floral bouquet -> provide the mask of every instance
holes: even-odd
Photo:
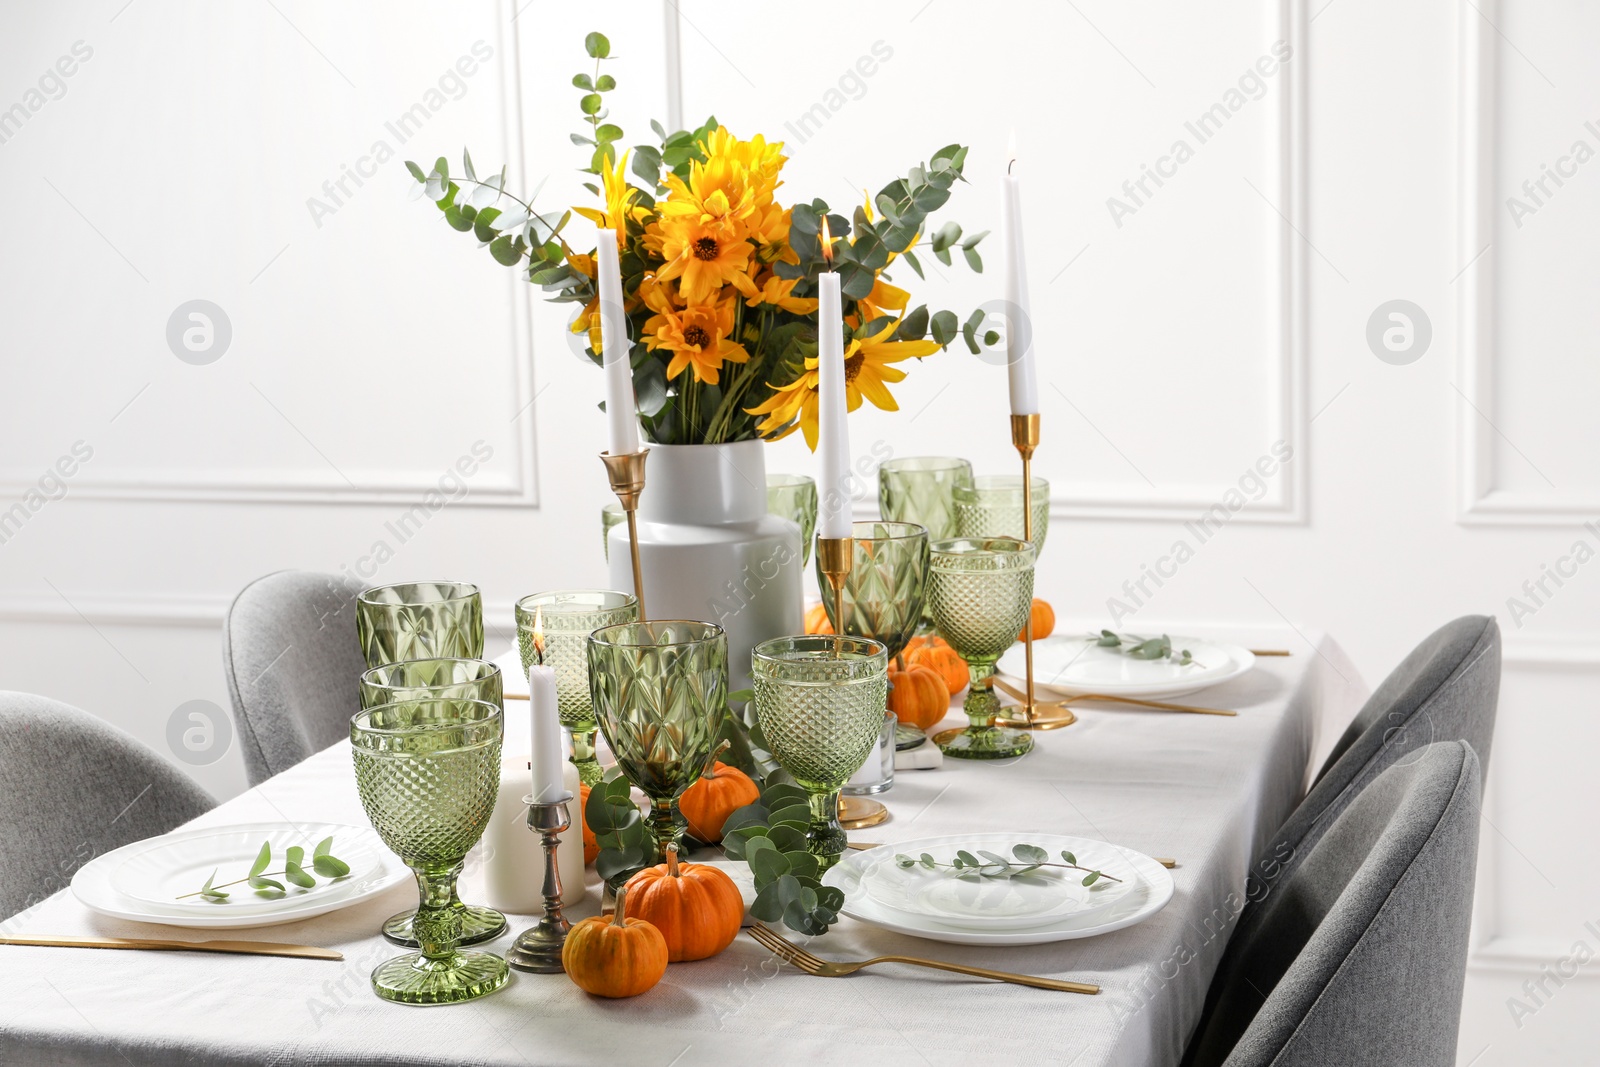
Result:
[[[669,132],[653,121],[657,142],[617,151],[624,132],[605,118],[604,94],[616,88],[615,78],[600,71],[611,50],[603,34],[590,33],[585,46],[595,68],[573,78],[587,128],[571,140],[590,149],[588,188],[601,204],[548,215],[505,191],[505,171],[481,181],[464,153],[464,176],[453,180],[442,157],[428,173],[408,160],[407,167],[453,229],[473,233],[499,263],[519,268],[554,301],[580,304],[571,329],[587,336],[587,353],[598,364],[602,359],[595,254],[573,250],[562,235],[574,212],[616,233],[630,338],[636,338],[631,369],[641,425],[655,444],[696,444],[782,438],[799,427],[813,450],[817,439],[817,277],[822,270],[838,270],[845,305],[847,405],[853,412],[864,399],[882,410],[898,410],[888,386],[906,377],[898,363],[935,354],[961,335],[975,354],[984,313],[976,312],[962,325],[950,310],[931,311],[889,280],[888,268],[899,258],[923,278],[916,253],[931,214],[945,204],[961,175],[967,148],[951,144],[869,197],[846,220],[821,199],[786,206],[776,199],[785,158],[782,143],[739,139],[712,118],[696,129]],[[931,253],[948,266],[956,246],[974,271],[983,269],[977,246],[987,232],[962,238],[961,226],[947,222],[930,237]]]

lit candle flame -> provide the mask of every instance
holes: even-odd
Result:
[[[824,261],[831,267],[834,258],[831,247],[833,242],[826,215],[821,219],[820,238],[821,248]]]
[[[532,641],[536,656],[537,664],[542,665],[544,660],[545,640],[542,623],[542,606],[538,606],[536,611],[532,636]]]

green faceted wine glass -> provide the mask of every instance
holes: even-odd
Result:
[[[883,644],[890,660],[898,656],[914,634],[922,616],[930,555],[927,529],[917,524],[902,522],[862,521],[852,523],[853,561],[842,591],[842,611],[826,578],[818,571],[823,603],[835,633],[871,638]]]
[[[991,687],[997,659],[1014,644],[1027,619],[1032,600],[1035,555],[1032,544],[1011,538],[958,538],[933,543],[927,594],[938,632],[969,664],[970,685],[962,708],[970,719],[967,728],[942,732],[933,738],[947,756],[966,759],[1000,759],[1024,755],[1034,747],[1029,732],[991,725],[1001,706]]]
[[[1022,539],[1024,535],[1023,508],[1023,481],[1020,475],[977,476],[970,486],[958,487],[954,493],[956,528],[954,536],[965,538],[993,538],[1000,537]],[[1031,478],[1032,494],[1032,539],[1036,556],[1042,549],[1048,529],[1049,511],[1049,482],[1044,478],[1035,476]]]
[[[414,924],[419,950],[382,962],[371,974],[372,989],[381,999],[414,1004],[456,1003],[481,997],[502,988],[509,979],[509,966],[497,953],[459,949],[462,919],[455,902],[455,884],[467,853],[480,838],[493,812],[498,792],[503,724],[503,710],[489,702],[454,698],[425,698],[385,704],[358,712],[351,721],[351,740],[358,793],[368,816],[385,845],[415,872],[421,898]]]
[[[456,698],[482,701],[503,709],[503,683],[500,668],[492,662],[480,659],[436,658],[405,661],[372,668],[362,674],[359,681],[361,708],[367,709],[393,703],[431,698]],[[449,906],[461,913],[461,945],[471,945],[494,939],[506,931],[508,921],[500,911],[483,906],[466,905],[453,893]],[[387,918],[380,929],[384,937],[394,943],[409,947],[418,946],[413,927],[416,909],[409,909]]]
[[[515,606],[519,650],[525,676],[534,664],[550,665],[555,671],[560,722],[572,733],[572,761],[579,771],[580,781],[591,786],[602,780],[603,772],[595,752],[596,723],[589,684],[589,635],[602,627],[638,621],[638,602],[633,594],[607,590],[573,589],[536,593],[522,598]]]
[[[881,516],[888,520],[916,523],[927,528],[931,542],[957,536],[954,491],[959,487],[970,486],[974,480],[970,461],[953,457],[904,457],[885,461],[879,468],[879,503]]]
[[[840,789],[867,759],[883,728],[887,685],[887,650],[882,642],[862,637],[807,635],[772,639],[758,644],[752,652],[752,680],[757,720],[774,758],[808,794],[811,816],[807,837],[808,851],[817,856],[823,870],[833,865],[846,848],[846,833],[839,823],[838,808]]]
[[[603,506],[601,516],[604,559],[609,563],[609,536],[612,528],[626,521],[626,513],[620,503],[612,502]]]
[[[593,707],[600,726],[624,776],[644,792],[651,802],[650,826],[657,845],[657,861],[664,861],[669,850],[677,850],[684,830],[676,813],[678,796],[699,778],[710,760],[722,717],[727,713],[728,643],[722,627],[697,621],[665,620],[619,624],[598,629],[589,636],[589,676]]]
[[[357,624],[359,641],[368,667],[410,660],[432,658],[482,658],[484,645],[481,596],[476,586],[457,582],[427,581],[370,588],[357,597]]]
[[[818,497],[816,483],[808,476],[784,474],[767,474],[768,513],[796,523],[800,527],[801,567],[806,566],[809,561],[812,541],[818,515]]]

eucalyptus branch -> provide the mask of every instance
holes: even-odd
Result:
[[[1085,640],[1094,642],[1098,647],[1106,648],[1134,659],[1146,660],[1169,659],[1180,666],[1201,665],[1188,649],[1174,650],[1170,637],[1166,633],[1154,638],[1147,638],[1134,634],[1118,634],[1109,630],[1103,630],[1098,634],[1087,634]]]
[[[1098,869],[1079,865],[1073,852],[1063,850],[1060,854],[1064,863],[1048,862],[1048,852],[1037,846],[1020,843],[1012,848],[1015,861],[986,850],[977,850],[981,860],[966,850],[960,850],[952,862],[942,863],[926,852],[917,857],[901,854],[895,856],[896,865],[903,869],[919,867],[930,870],[949,869],[964,877],[974,875],[984,878],[1015,878],[1025,876],[1043,868],[1069,869],[1087,872],[1080,884],[1087,887],[1101,880],[1119,883],[1123,881]]]
[[[214,903],[225,902],[231,894],[223,891],[228,886],[247,883],[260,894],[282,896],[286,891],[285,886],[273,879],[280,876],[297,886],[308,889],[316,886],[316,879],[301,866],[305,858],[305,850],[297,845],[286,850],[284,871],[266,872],[271,860],[272,851],[270,842],[264,842],[247,876],[215,886],[216,869],[207,879],[201,889],[174,898],[180,900],[199,895]],[[312,870],[326,878],[335,879],[346,876],[351,872],[348,864],[330,854],[333,839],[330,835],[315,846],[312,856]]]

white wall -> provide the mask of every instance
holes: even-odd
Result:
[[[969,178],[944,213],[972,230],[995,228],[1005,132],[1018,128],[1025,164],[1031,288],[1045,408],[1040,470],[1054,483],[1053,529],[1040,583],[1066,615],[1108,619],[1113,596],[1134,610],[1124,626],[1154,628],[1204,620],[1326,627],[1375,681],[1433,626],[1464,612],[1495,612],[1507,636],[1506,675],[1483,834],[1479,918],[1461,1047],[1461,1063],[1582,1062],[1585,1014],[1600,1005],[1593,972],[1528,996],[1521,983],[1600,938],[1585,814],[1591,813],[1600,567],[1561,562],[1600,514],[1592,409],[1600,384],[1589,350],[1600,163],[1561,163],[1579,139],[1600,151],[1600,79],[1590,63],[1600,18],[1583,4],[1441,0],[1207,4],[819,2],[794,10],[710,0],[562,5],[536,0],[434,5],[108,3],[8,6],[0,17],[0,107],[29,110],[0,146],[0,272],[0,511],[81,440],[94,454],[0,548],[0,686],[49,693],[116,721],[166,753],[174,710],[195,698],[226,706],[215,627],[234,591],[279,566],[359,571],[378,580],[465,576],[485,587],[491,624],[507,625],[514,596],[555,583],[601,581],[598,377],[566,347],[561,309],[542,304],[409,192],[400,162],[473,149],[480,172],[509,161],[513,183],[553,208],[579,198],[573,147],[582,33],[601,27],[614,41],[615,121],[643,140],[649,116],[696,121],[711,110],[737,131],[788,139],[787,195],[847,206],[951,140],[970,144]],[[895,415],[864,411],[852,428],[861,455],[961,451],[987,471],[1012,470],[1000,370],[957,348],[912,368]],[[233,339],[215,363],[188,365],[167,344],[168,317],[194,298],[223,308]],[[1392,299],[1419,305],[1433,334],[1421,358],[1395,366],[1368,347],[1368,318]],[[895,280],[960,316],[1003,293],[1001,274],[954,268]],[[468,479],[471,490],[403,542],[388,528],[478,442],[493,455]],[[1224,529],[1202,544],[1183,524],[1225,496],[1281,440],[1293,453]],[[324,190],[382,142],[397,155],[334,203]],[[189,770],[220,795],[243,788],[236,751]],[[1544,163],[1570,172],[1526,210],[1505,203]],[[1195,552],[1161,585],[1124,593],[1183,539]],[[93,54],[34,99],[27,90],[80,40]],[[1204,143],[1187,127],[1216,103],[1239,105]],[[810,470],[802,445],[774,445],[771,469]],[[386,125],[420,102],[427,119],[404,143]],[[1122,190],[1148,165],[1170,174],[1134,199]],[[1193,158],[1163,163],[1181,138]],[[980,247],[998,268],[998,235]]]

